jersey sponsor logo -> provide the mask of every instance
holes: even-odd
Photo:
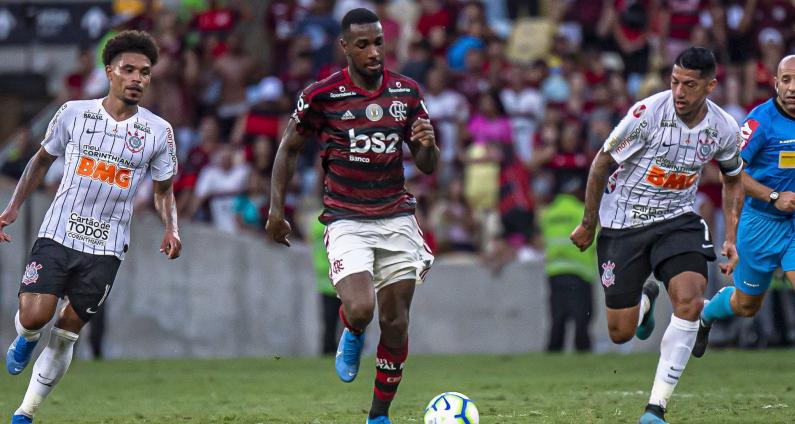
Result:
[[[399,101],[393,101],[389,108],[389,113],[397,122],[401,122],[406,120],[406,114],[407,104],[403,102]]]
[[[373,103],[368,105],[365,112],[367,117],[370,121],[375,122],[379,121],[383,116],[383,110],[381,106],[377,104]]]
[[[752,119],[748,119],[742,126],[740,130],[740,136],[742,141],[740,147],[741,151],[746,147],[752,136],[754,132],[755,132],[759,125],[758,121]]]
[[[664,216],[667,211],[667,208],[659,207],[653,207],[645,205],[632,205],[631,215],[634,220],[638,220],[645,221],[653,219]]]
[[[381,370],[388,371],[396,371],[401,370],[405,367],[403,363],[397,364],[384,358],[376,358],[376,368]]]
[[[397,145],[400,141],[400,136],[396,133],[385,134],[381,132],[377,132],[369,136],[364,134],[356,135],[354,129],[349,129],[350,153],[365,153],[369,152],[391,154],[397,151]]]
[[[83,114],[84,119],[100,120],[104,120],[105,119],[103,115],[102,114],[97,112],[85,111]]]
[[[640,136],[642,129],[648,125],[646,121],[644,120],[633,130],[618,144],[615,146],[614,151],[616,153],[620,153],[631,145],[633,141],[637,140]]]
[[[609,287],[615,284],[615,278],[614,269],[616,264],[609,260],[601,264],[603,271],[601,278],[601,281],[604,287]]]
[[[342,115],[341,120],[352,120],[356,118],[350,110],[346,110],[346,112]]]
[[[143,150],[144,146],[145,137],[142,133],[139,137],[139,134],[136,130],[135,133],[128,132],[128,136],[125,142],[125,147],[133,153],[138,153]]]
[[[104,131],[104,133],[106,136],[120,139],[125,140],[126,136],[118,133],[118,128],[114,128],[114,129],[106,131]],[[89,134],[103,133],[104,130],[100,130],[86,129],[84,133]]]
[[[330,97],[335,99],[339,98],[343,98],[357,95],[357,93],[352,91],[348,92],[332,93],[328,93]]]
[[[301,94],[297,102],[296,107],[296,112],[300,113],[309,107],[309,104],[304,100],[304,96],[305,95]]]
[[[146,125],[139,122],[135,122],[133,126],[134,128],[135,129],[151,135],[151,131],[149,127]]]
[[[117,164],[85,156],[80,156],[76,169],[76,174],[82,177],[90,178],[114,186],[124,189],[129,189],[132,177],[132,170],[117,166]]]
[[[646,109],[646,105],[642,104],[638,106],[632,111],[632,115],[636,118],[640,118],[644,113]]]
[[[672,119],[662,119],[660,123],[660,127],[665,128],[677,128],[678,126],[676,120]]]
[[[655,165],[651,167],[645,179],[651,184],[659,188],[677,190],[686,190],[693,186],[698,179],[698,173],[689,173],[670,171],[666,171]]]
[[[29,264],[25,267],[25,272],[22,279],[22,284],[26,285],[30,285],[36,283],[39,277],[38,271],[42,269],[44,266],[34,261]]]
[[[779,144],[788,144],[795,143],[795,139],[789,139],[787,140],[781,140],[780,139]]]
[[[177,161],[176,148],[173,132],[172,128],[170,126],[166,128],[166,137],[167,147],[174,173],[176,174],[178,169]]]
[[[66,233],[67,237],[96,246],[105,246],[108,239],[111,226],[109,222],[98,220],[89,216],[83,216],[73,211],[70,216],[66,224]]]

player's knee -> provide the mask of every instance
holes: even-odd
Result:
[[[698,319],[704,306],[704,300],[699,295],[675,301],[673,307],[675,316],[685,320],[694,321]]]
[[[42,328],[49,322],[52,317],[50,314],[50,316],[37,310],[32,311],[20,310],[19,315],[19,319],[20,323],[25,329],[30,330],[38,330]]]
[[[346,317],[351,325],[358,328],[364,328],[372,321],[374,312],[375,305],[372,302],[362,301],[351,302],[346,309]]]
[[[409,323],[408,316],[404,314],[397,314],[399,315],[383,316],[379,317],[379,322],[382,332],[387,332],[393,334],[403,334],[408,332],[408,327]]]
[[[609,335],[614,344],[622,344],[627,342],[632,339],[635,333],[635,329],[626,326],[622,326],[619,324],[608,324],[608,329]]]

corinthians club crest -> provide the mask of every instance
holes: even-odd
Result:
[[[25,267],[25,272],[22,279],[22,284],[26,285],[30,285],[36,283],[39,277],[38,270],[42,269],[43,266],[34,261]]]
[[[144,133],[139,135],[138,130],[133,133],[128,132],[128,136],[125,141],[125,147],[133,153],[137,153],[143,150],[144,146],[144,141],[145,137]]]
[[[614,285],[615,281],[615,277],[614,270],[616,264],[609,260],[601,265],[603,272],[601,277],[601,281],[604,286],[607,287]]]

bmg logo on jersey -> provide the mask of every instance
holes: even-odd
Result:
[[[381,132],[377,132],[369,136],[365,134],[356,135],[354,129],[349,129],[350,153],[365,153],[370,152],[391,154],[397,151],[396,147],[400,140],[400,136],[396,133],[385,134]]]
[[[97,246],[104,246],[108,239],[111,226],[109,222],[98,220],[90,216],[86,217],[73,212],[70,216],[66,224],[66,233],[67,237],[90,244]]]
[[[76,174],[80,176],[94,179],[104,183],[124,189],[129,189],[132,177],[132,170],[119,167],[115,164],[107,162],[103,160],[91,158],[86,156],[81,156],[78,161],[76,170]]]

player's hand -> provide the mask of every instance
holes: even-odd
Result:
[[[429,119],[418,118],[413,124],[412,123],[410,140],[413,144],[419,142],[424,147],[431,147],[435,145],[435,136],[433,128]]]
[[[290,242],[288,238],[291,231],[291,227],[287,220],[284,217],[272,214],[269,214],[265,229],[267,236],[276,242],[284,245],[288,247],[290,246]]]
[[[585,251],[593,242],[595,231],[595,229],[586,227],[582,224],[579,224],[570,235],[570,240],[578,247],[580,251]]]
[[[180,238],[177,232],[173,231],[167,231],[164,237],[160,247],[160,251],[166,255],[168,259],[172,260],[178,258],[180,255],[182,246]]]
[[[731,274],[739,261],[739,257],[736,248],[735,243],[727,241],[725,241],[722,246],[721,255],[727,258],[727,263],[720,263],[719,266],[722,272],[727,275]]]
[[[785,191],[780,193],[779,199],[775,202],[774,207],[779,210],[786,213],[790,213],[795,212],[795,193],[790,191]]]
[[[13,223],[17,218],[17,211],[13,210],[5,210],[0,216],[0,243],[5,242],[9,242],[13,241],[12,237],[2,229],[7,226]]]

